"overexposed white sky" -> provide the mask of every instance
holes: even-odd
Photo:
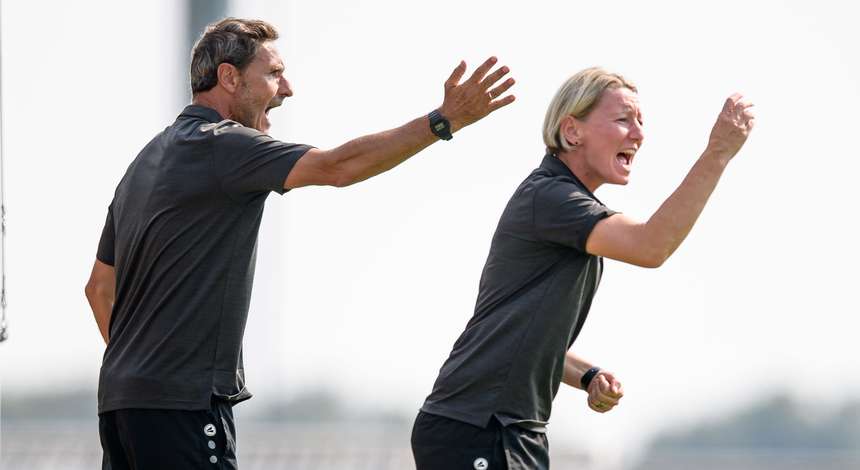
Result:
[[[678,184],[702,150],[724,98],[739,90],[756,104],[757,128],[729,168],[690,238],[660,270],[644,270],[609,261],[589,319],[574,349],[617,374],[627,391],[620,408],[603,416],[588,411],[582,392],[562,388],[556,400],[549,436],[554,447],[583,446],[614,456],[635,448],[654,432],[718,414],[784,389],[804,400],[829,406],[860,397],[860,351],[855,336],[860,324],[856,291],[859,231],[854,217],[860,75],[856,6],[843,2],[569,2],[340,2],[256,1],[232,5],[231,15],[268,19],[282,31],[279,45],[295,95],[272,114],[273,137],[327,148],[354,137],[400,125],[441,105],[443,82],[461,58],[472,68],[493,53],[512,69],[516,102],[377,178],[345,189],[308,188],[270,197],[260,236],[257,277],[246,339],[245,361],[250,387],[256,394],[245,410],[315,387],[329,388],[354,406],[415,413],[473,309],[481,271],[499,215],[518,183],[541,161],[543,148],[539,131],[547,104],[562,81],[584,67],[599,65],[623,74],[638,84],[647,135],[628,187],[601,187],[596,194],[612,208],[646,219]],[[184,19],[177,2],[77,2],[4,0],[2,7],[3,101],[6,145],[7,263],[10,340],[0,346],[0,369],[4,392],[94,387],[103,348],[83,294],[108,203],[128,163],[154,134],[170,123],[182,107]]]

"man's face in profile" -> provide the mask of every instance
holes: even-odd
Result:
[[[270,124],[267,114],[269,110],[280,105],[286,97],[292,96],[292,92],[289,82],[283,77],[284,67],[283,62],[272,41],[261,44],[253,60],[241,73],[241,80],[238,88],[233,111],[233,116],[235,120],[247,127],[254,128],[262,132],[268,132]]]

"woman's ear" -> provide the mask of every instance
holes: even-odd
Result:
[[[581,145],[581,121],[572,116],[568,115],[561,121],[559,130],[561,138],[565,140],[570,146],[575,147]]]

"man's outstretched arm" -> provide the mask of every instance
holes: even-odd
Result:
[[[289,189],[312,185],[347,186],[364,180],[391,169],[439,139],[431,132],[429,117],[425,115],[399,127],[378,133],[357,138],[330,150],[311,149],[298,161],[284,182],[284,188]],[[445,94],[443,104],[438,110],[450,123],[452,133],[481,119],[496,110],[514,101],[514,95],[501,96],[514,84],[514,78],[509,78],[500,84],[496,85],[510,70],[505,66],[488,73],[496,62],[496,57],[487,59],[468,79],[460,83],[467,67],[463,61],[457,66],[445,84]]]
[[[100,261],[96,260],[89,280],[85,288],[85,293],[90,305],[100,332],[106,344],[109,342],[109,327],[115,296],[115,271],[114,267]]]

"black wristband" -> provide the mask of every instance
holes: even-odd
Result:
[[[601,369],[597,367],[591,367],[581,378],[580,383],[583,390],[587,390],[590,384],[594,378]]]
[[[432,133],[441,139],[446,140],[451,140],[452,138],[450,123],[438,110],[433,110],[428,116]]]

